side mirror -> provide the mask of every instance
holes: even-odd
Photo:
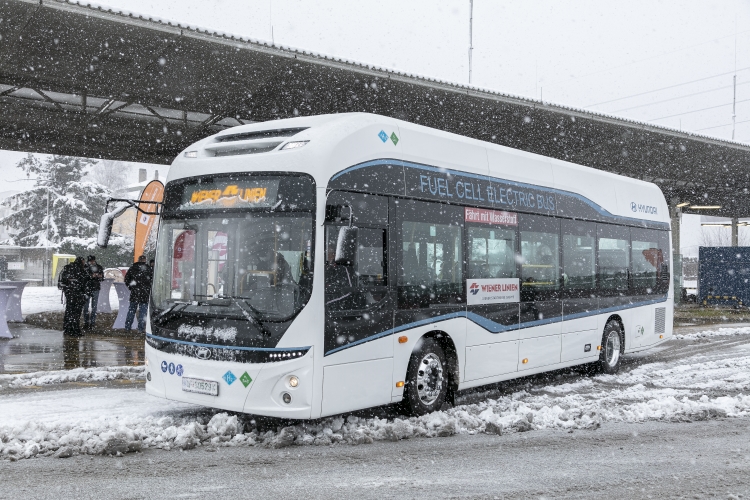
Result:
[[[350,266],[354,265],[356,260],[358,244],[358,227],[345,227],[340,228],[337,241],[335,257],[335,264],[339,265]]]
[[[97,239],[97,245],[102,248],[107,248],[113,225],[114,219],[116,218],[126,211],[131,206],[127,204],[123,204],[111,212],[106,212],[101,216]]]

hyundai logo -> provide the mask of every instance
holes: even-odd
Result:
[[[195,350],[195,356],[200,359],[205,360],[210,358],[211,356],[211,349],[204,347],[197,347]]]
[[[641,204],[635,202],[631,202],[631,210],[634,212],[644,213],[652,215],[657,215],[658,211],[657,207]]]

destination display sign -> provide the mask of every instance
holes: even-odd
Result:
[[[223,182],[210,182],[186,187],[183,192],[180,210],[194,210],[224,208],[260,208],[273,206],[277,201],[279,179],[254,179],[252,180],[234,180]]]
[[[507,303],[515,303],[520,301],[520,286],[518,278],[498,278],[494,279],[467,279],[467,305],[477,305]]]

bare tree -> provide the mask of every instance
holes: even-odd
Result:
[[[708,247],[724,247],[731,246],[731,227],[702,226],[700,236],[701,246]],[[750,246],[750,236],[746,227],[738,227],[738,246]]]
[[[127,172],[131,165],[127,162],[112,160],[100,160],[91,170],[90,175],[94,181],[105,186],[109,187],[112,191],[116,191],[127,186]]]

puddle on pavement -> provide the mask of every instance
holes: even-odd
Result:
[[[144,336],[130,334],[88,335],[78,338],[66,337],[59,331],[43,329],[35,326],[9,323],[13,339],[0,339],[0,373],[14,373],[69,369],[81,367],[124,366],[138,366],[145,362]]]

